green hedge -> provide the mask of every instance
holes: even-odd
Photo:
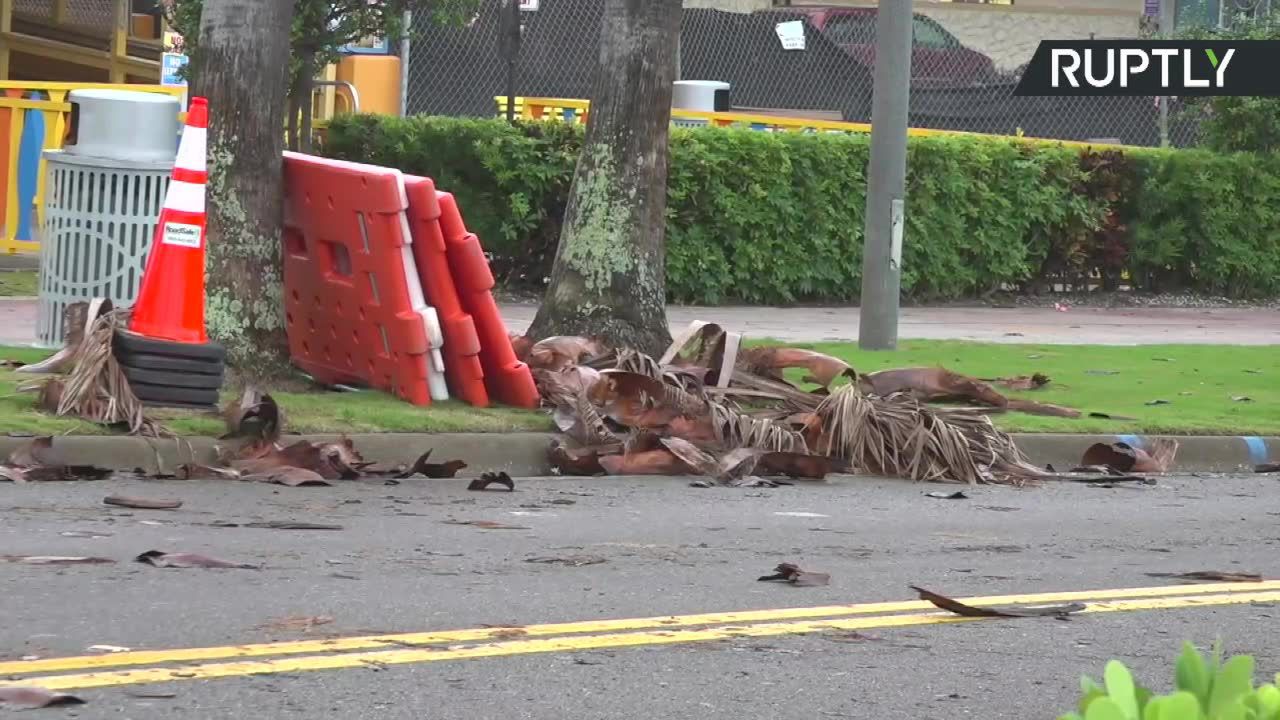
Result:
[[[903,262],[903,291],[910,301],[940,301],[978,296],[1010,284],[1029,291],[1100,274],[1111,287],[1126,279],[1144,289],[1203,291],[1241,297],[1280,294],[1280,157],[1184,151],[1099,152],[981,137],[913,137],[909,147],[907,230]],[[672,133],[667,240],[669,293],[674,301],[712,304],[729,301],[756,303],[841,302],[858,299],[869,139],[861,134],[770,133],[725,129],[677,129]],[[440,188],[456,193],[468,223],[492,254],[495,271],[509,285],[539,286],[549,269],[581,139],[581,128],[557,122],[507,124],[501,120],[360,115],[339,118],[329,127],[324,152],[335,157],[384,165],[435,178]]]

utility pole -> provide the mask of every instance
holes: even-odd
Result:
[[[860,316],[859,347],[865,350],[894,350],[897,344],[902,245],[905,220],[905,189],[908,113],[913,17],[911,0],[879,0],[877,13],[870,159],[868,173]]]
[[[1157,20],[1159,33],[1162,39],[1171,39],[1175,32],[1175,0],[1159,0],[1159,14]],[[1167,95],[1158,97],[1159,109],[1158,121],[1159,123],[1160,147],[1169,147],[1170,143],[1169,126],[1169,103],[1170,99]]]

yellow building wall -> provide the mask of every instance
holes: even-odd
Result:
[[[400,114],[400,58],[395,56],[367,55],[352,55],[344,58],[337,64],[336,80],[351,82],[356,88],[359,95],[360,109],[361,113]],[[345,107],[344,98],[337,101],[337,112],[350,111]]]

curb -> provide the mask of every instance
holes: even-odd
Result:
[[[486,471],[504,471],[515,476],[542,476],[550,474],[546,451],[555,433],[426,433],[422,434],[356,434],[348,436],[367,461],[388,465],[411,464],[423,453],[433,449],[432,461],[463,460],[468,466],[459,472],[459,477],[474,477]],[[53,444],[61,459],[68,464],[89,464],[121,471],[140,469],[148,474],[171,473],[182,463],[195,462],[207,464],[214,462],[217,439],[206,437],[163,439],[117,436],[56,436]],[[1180,442],[1174,468],[1179,473],[1252,471],[1253,466],[1280,459],[1280,437],[1222,436],[1170,437]],[[1156,436],[1113,435],[1013,434],[1016,443],[1034,464],[1066,470],[1077,465],[1085,449],[1095,442],[1122,442],[1145,449]],[[340,434],[289,435],[282,437],[282,445],[302,439],[310,441],[334,441]],[[0,458],[30,440],[22,437],[0,437]]]

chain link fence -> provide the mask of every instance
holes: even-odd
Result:
[[[1150,146],[1162,143],[1161,115],[1156,97],[1015,97],[1013,91],[1040,40],[1138,37],[1140,30],[1139,16],[1017,10],[1015,5],[978,6],[958,4],[954,7],[915,13],[909,119],[912,127]],[[875,7],[795,7],[739,12],[687,7],[683,10],[679,60],[679,78],[730,82],[730,100],[735,111],[857,122],[870,122],[876,17]],[[498,55],[499,0],[485,0],[469,24],[457,28],[416,24],[409,65],[407,109],[412,114],[492,117],[498,113],[494,97],[507,94],[507,66]],[[539,0],[536,10],[521,12],[524,38],[513,75],[515,96],[589,99],[597,56],[603,0]],[[1196,121],[1173,99],[1166,128],[1170,144],[1183,147],[1197,141]],[[788,31],[803,33],[803,49],[785,49],[781,36]]]

